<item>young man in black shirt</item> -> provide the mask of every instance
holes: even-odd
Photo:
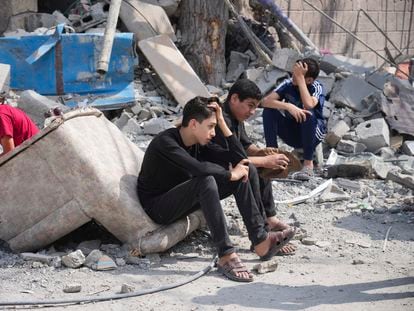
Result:
[[[271,180],[260,177],[256,171],[261,168],[272,169],[280,168],[281,170],[286,169],[289,163],[289,159],[283,154],[279,153],[274,153],[264,156],[262,150],[252,143],[247,134],[244,125],[244,121],[254,115],[262,97],[262,93],[255,83],[247,79],[240,79],[230,88],[228,96],[223,108],[223,117],[228,127],[241,144],[250,162],[250,182],[259,207],[268,226],[268,230],[292,232],[293,228],[284,223],[276,217],[276,209],[273,196]],[[217,134],[212,141],[217,144],[224,147],[226,146],[226,140],[224,135],[220,128],[216,128]],[[291,254],[295,252],[293,245],[289,244],[281,249],[281,254]],[[227,159],[223,159],[222,166],[226,165]]]
[[[263,260],[268,260],[274,255],[291,239],[292,235],[281,232],[267,232],[261,212],[257,205],[248,180],[249,172],[249,167],[242,148],[225,123],[220,106],[206,98],[197,97],[187,103],[183,111],[182,127],[169,129],[159,134],[150,144],[145,154],[138,180],[138,194],[143,207],[149,216],[156,222],[162,224],[169,224],[201,208],[211,233],[213,242],[217,248],[219,253],[218,268],[224,275],[235,281],[248,282],[253,280],[253,276],[241,262],[229,238],[224,214],[220,203],[221,199],[233,194],[256,253]],[[216,124],[220,128],[226,140],[228,148],[223,147],[209,143],[215,135]],[[226,157],[233,165],[231,169],[226,169],[215,163]]]

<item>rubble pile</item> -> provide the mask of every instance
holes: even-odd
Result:
[[[178,89],[166,77],[166,73],[151,60],[147,60],[144,53],[137,48],[139,63],[134,65],[134,101],[103,112],[131,141],[144,151],[155,135],[164,130],[179,124],[183,105],[179,102],[177,93],[187,88],[186,96],[194,95],[192,87],[199,88],[195,93],[217,95],[223,102],[232,83],[243,76],[256,82],[263,94],[268,94],[284,79],[290,76],[293,63],[303,57],[314,57],[320,61],[321,71],[318,79],[324,85],[325,97],[323,115],[327,124],[328,132],[321,148],[323,163],[318,163],[318,176],[304,183],[294,183],[290,181],[273,181],[273,189],[276,199],[293,199],[310,192],[331,177],[332,184],[315,197],[310,198],[303,204],[319,210],[335,213],[335,221],[345,213],[366,218],[382,215],[395,214],[406,216],[406,223],[414,223],[414,88],[408,80],[402,80],[390,72],[393,68],[376,68],[372,64],[340,55],[322,55],[309,51],[303,54],[293,49],[275,49],[271,64],[264,64],[249,43],[234,45],[234,40],[228,40],[229,48],[225,80],[220,86],[204,85],[194,72],[184,72],[183,76],[171,78],[186,78],[195,83]],[[157,255],[137,256],[126,245],[104,244],[99,240],[87,240],[73,247],[67,247],[62,251],[56,251],[55,246],[32,253],[13,254],[0,244],[0,268],[10,268],[20,266],[36,269],[90,269],[96,271],[122,269],[130,265],[146,271],[164,259]],[[35,28],[22,28],[30,13],[14,17],[3,35],[8,37],[35,34],[52,34],[51,28],[63,22],[75,33],[103,33],[106,25],[109,6],[106,1],[98,1],[92,5],[87,1],[78,1],[65,12],[39,13],[31,15]],[[69,110],[60,96],[43,96],[32,90],[13,91],[18,95],[7,98],[10,104],[20,107],[40,126],[50,124],[50,116],[56,107],[65,112]],[[201,256],[212,252],[205,236],[199,233],[186,239],[191,245],[179,244],[170,251],[169,256],[179,258],[183,256]],[[297,242],[307,246],[330,247],[330,242],[315,239],[303,228],[306,220],[296,218],[295,213],[283,206],[283,215],[290,218],[292,223],[302,229],[297,236]],[[235,212],[235,202],[229,197],[223,204],[228,220],[229,232],[233,235],[243,237],[247,235],[239,214]],[[262,109],[258,108],[256,114],[245,124],[248,134],[259,147],[265,147],[263,125],[261,115]],[[145,0],[147,6],[161,6],[169,17],[174,17],[180,1],[157,1]],[[10,66],[0,64],[0,92],[7,92],[10,84]],[[170,23],[163,39],[178,46],[173,52],[179,54],[179,34],[169,33],[173,28]],[[262,273],[276,270],[277,262],[255,268]],[[70,293],[82,291],[79,284],[69,284],[63,291]],[[267,31],[263,36],[268,47],[273,49],[275,42]],[[118,28],[119,32],[132,31],[126,22]],[[131,292],[130,285],[124,284],[123,293]],[[78,108],[89,105],[79,101]],[[285,144],[280,147],[293,151]],[[237,29],[233,20],[232,27]]]

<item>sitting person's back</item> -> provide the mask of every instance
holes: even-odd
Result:
[[[39,132],[39,130],[34,123],[23,111],[18,108],[15,108],[5,104],[0,104],[0,142],[4,151],[0,155],[2,155],[12,150],[21,144],[26,140],[30,138]]]

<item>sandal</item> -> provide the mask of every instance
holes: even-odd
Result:
[[[304,181],[308,181],[309,180],[314,176],[313,169],[314,168],[304,167],[299,171],[292,174],[292,178],[296,180]]]
[[[221,267],[218,263],[217,266],[217,270],[225,276],[231,280],[239,282],[251,282],[254,280],[253,275],[241,261],[240,258],[236,257],[231,259],[225,264]],[[238,272],[246,272],[249,274],[249,278],[246,278],[238,276],[237,275]]]
[[[296,228],[290,228],[283,231],[273,232],[269,232],[268,235],[271,241],[272,245],[268,251],[266,255],[260,256],[260,260],[264,261],[268,261],[269,260],[278,253],[279,253],[282,248],[293,238],[296,232]]]

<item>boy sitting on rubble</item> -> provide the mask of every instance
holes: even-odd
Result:
[[[253,280],[253,276],[238,257],[228,235],[225,216],[220,203],[221,199],[233,194],[256,253],[263,260],[268,260],[278,252],[294,235],[294,231],[272,232],[267,232],[264,220],[257,205],[248,180],[249,170],[248,161],[245,157],[243,149],[225,123],[220,106],[217,103],[217,99],[211,99],[196,97],[188,102],[183,111],[182,124],[180,128],[171,128],[161,133],[152,140],[145,154],[138,180],[137,190],[143,208],[154,221],[160,224],[170,224],[198,209],[202,210],[211,233],[213,243],[217,247],[219,258],[217,265],[220,272],[232,280],[243,282],[249,282]],[[215,125],[218,125],[226,138],[228,149],[209,143],[215,134]],[[231,158],[232,168],[226,169],[215,163],[222,157]]]
[[[37,134],[39,130],[31,119],[21,110],[5,104],[5,98],[4,94],[0,94],[0,143],[2,147],[3,151],[0,155],[1,156],[11,151],[21,144],[24,141],[28,139]]]
[[[294,174],[293,177],[300,180],[309,180],[313,175],[313,155],[316,147],[324,138],[326,134],[326,127],[322,112],[324,100],[323,87],[321,83],[315,79],[319,76],[319,67],[318,62],[310,58],[306,58],[294,64],[292,78],[285,80],[269,95],[264,98],[262,105],[265,108],[263,112],[263,122],[266,145],[269,147],[278,147],[277,135],[286,143],[295,148],[303,148],[304,165],[302,170]]]
[[[254,115],[262,97],[262,93],[256,84],[252,81],[248,79],[238,79],[230,89],[226,101],[223,106],[223,112],[224,120],[234,136],[241,144],[250,162],[249,170],[251,186],[256,199],[269,229],[275,231],[292,230],[289,226],[276,217],[276,209],[272,189],[272,183],[271,179],[260,176],[256,171],[263,168],[272,169],[276,168],[287,169],[289,162],[288,157],[283,154],[274,152],[273,154],[264,155],[262,151],[259,147],[252,143],[247,134],[244,125],[244,121]],[[226,139],[219,127],[216,128],[217,135],[211,141],[226,148]],[[291,245],[287,245],[281,249],[281,254],[294,254],[295,248]],[[228,163],[227,159],[223,159],[222,164],[225,167]]]

